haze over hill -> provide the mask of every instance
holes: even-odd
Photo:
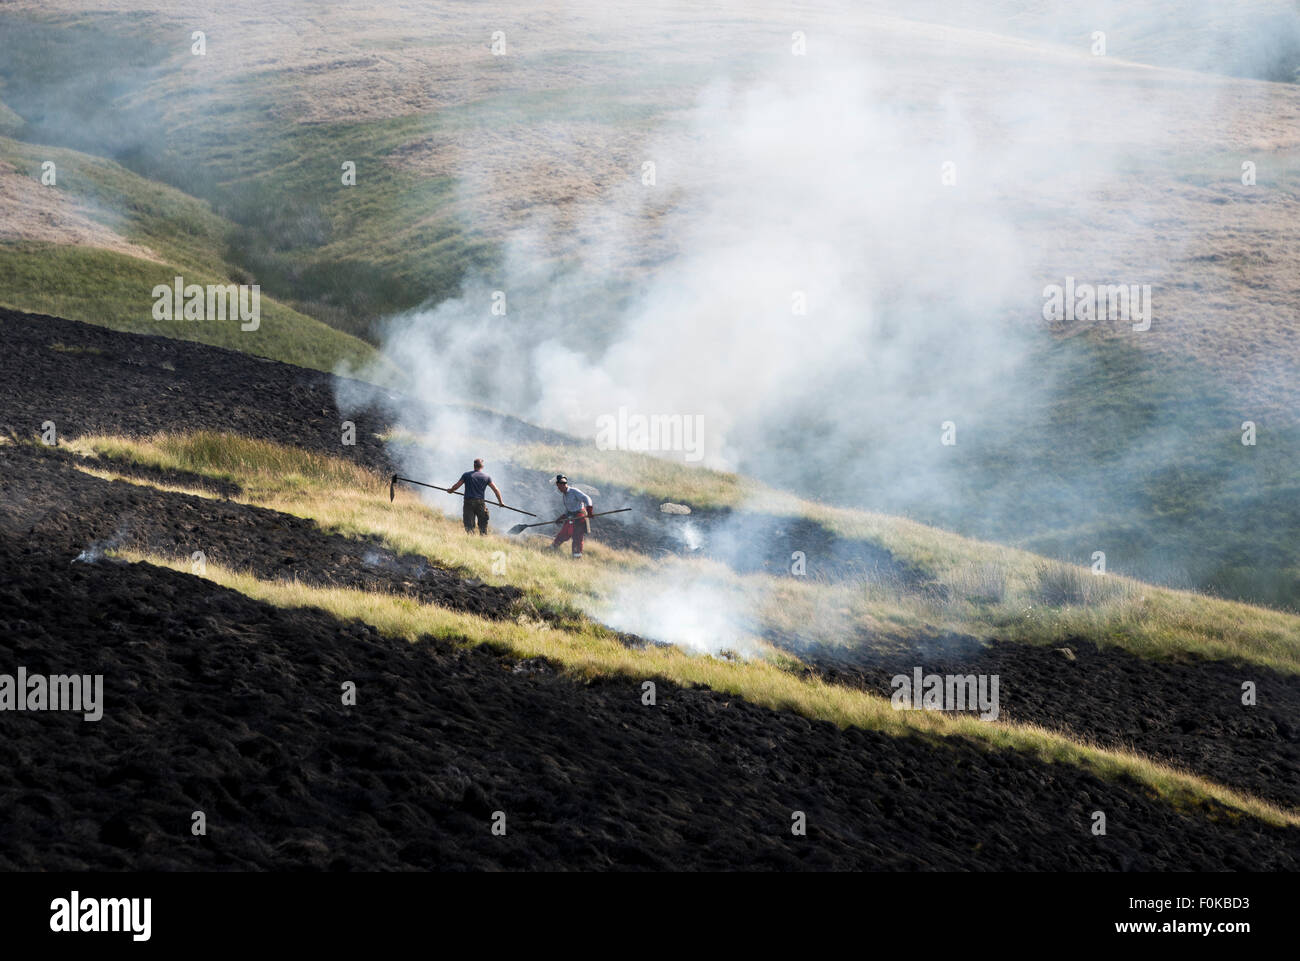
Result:
[[[254,278],[298,310],[378,342],[407,366],[427,402],[467,398],[594,440],[596,418],[628,412],[703,417],[706,461],[826,499],[898,512],[1082,562],[1101,549],[1113,569],[1283,605],[1300,601],[1296,328],[1300,305],[1296,191],[1300,106],[1293,6],[1277,3],[1239,4],[1228,18],[1217,5],[1016,3],[750,5],[533,4],[523,13],[493,4],[373,5],[334,10],[293,2],[192,5],[183,17],[132,1],[86,15],[86,3],[12,4],[3,17],[3,99],[23,121],[18,138],[100,154],[207,201],[221,221],[207,263]],[[1150,329],[1138,320],[1044,321],[1044,287],[1068,282],[1151,286]],[[140,243],[138,209],[116,213],[115,238],[33,226],[25,240],[115,248]],[[339,167],[357,162],[357,186],[341,186]],[[206,30],[205,56],[190,53],[193,29]],[[1241,444],[1244,421],[1257,425],[1256,446]],[[490,312],[496,290],[509,304],[504,317]],[[408,427],[437,428],[416,414]]]

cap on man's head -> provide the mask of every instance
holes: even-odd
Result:
[[[567,484],[568,480],[566,476],[562,474],[557,474],[555,479],[555,483],[557,484],[563,483]]]

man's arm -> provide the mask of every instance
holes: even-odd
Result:
[[[499,506],[504,506],[501,493],[493,481],[489,481],[489,486],[496,496],[497,500]]]
[[[463,476],[459,479],[458,479],[452,487],[448,489],[451,492],[455,492],[462,486],[464,482]]]

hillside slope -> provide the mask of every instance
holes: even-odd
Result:
[[[120,329],[190,339],[329,371],[341,365],[369,366],[381,376],[385,368],[369,345],[262,294],[257,330],[242,330],[240,320],[159,320],[154,315],[156,285],[172,286],[179,275],[186,284],[247,284],[255,279],[224,260],[223,249],[232,226],[213,214],[207,205],[170,188],[141,178],[115,163],[70,150],[35,145],[0,137],[0,266],[4,279],[0,289],[0,304],[17,309],[53,313]],[[45,186],[40,183],[44,163],[55,164],[56,185]]]
[[[986,591],[992,578],[972,582],[949,558],[981,547],[895,519],[771,515],[822,544],[811,556],[822,563],[815,584],[741,564],[735,576],[784,604],[827,607],[857,595],[879,622],[860,636],[805,619],[803,639],[771,635],[771,654],[739,660],[683,652],[654,643],[676,639],[607,634],[589,600],[604,584],[649,583],[675,563],[705,584],[717,578],[672,526],[696,518],[656,514],[655,501],[600,481],[602,499],[632,497],[638,508],[628,523],[597,525],[591,565],[580,568],[516,539],[465,535],[406,493],[389,505],[386,406],[402,399],[371,390],[368,404],[341,410],[333,377],[205,346],[121,333],[56,319],[3,315],[10,348],[0,424],[13,434],[0,448],[5,569],[22,575],[6,587],[9,660],[36,668],[69,662],[104,672],[112,709],[87,738],[63,718],[7,715],[25,734],[8,739],[10,781],[1,790],[16,813],[0,846],[8,867],[808,867],[808,868],[1294,869],[1297,827],[1272,827],[1300,798],[1300,618],[1199,599],[1185,629],[1141,646],[1142,619],[1107,622],[1099,598],[1054,601],[1092,628],[1064,637],[1047,630],[1016,642],[985,645],[989,637],[889,622],[911,592],[948,598],[933,613],[981,630],[956,595]],[[1002,713],[995,722],[920,724],[908,712],[890,712],[889,675],[921,667],[1002,677]],[[469,422],[505,449],[549,448],[556,457],[583,447],[490,413]],[[544,510],[546,474],[495,460],[510,501]],[[698,518],[709,563],[738,564],[706,508]],[[1196,653],[1195,626],[1225,638],[1238,629],[1236,655],[1216,658]],[[507,810],[516,840],[494,848],[482,825],[494,810]],[[790,810],[806,810],[818,829],[793,848],[787,828]],[[188,816],[208,810],[213,832],[204,844],[189,843]],[[1113,828],[1099,845],[1087,831],[1091,810],[1107,810]],[[57,448],[31,442],[46,418],[65,440]],[[1125,760],[1135,750],[1205,782]],[[874,550],[874,575],[816,558],[863,559]],[[338,704],[339,684],[355,680],[363,698],[346,710]],[[661,711],[640,703],[641,680],[656,678]],[[1266,801],[1251,816],[1223,816],[1218,806]],[[351,521],[323,512],[313,480]],[[1259,687],[1258,707],[1243,707],[1241,679]],[[1236,793],[1208,801],[1200,785],[1227,785]],[[356,446],[341,444],[341,421],[354,418]],[[123,439],[72,444],[78,435],[112,435]],[[704,678],[712,690],[690,690],[679,678]],[[207,575],[196,574],[191,555],[204,550]],[[675,602],[683,611],[702,601],[682,591]],[[1018,560],[1005,558],[1007,581],[1016,581]],[[186,440],[198,428],[231,432]]]
[[[91,9],[81,0],[21,1],[0,12],[3,151],[0,302],[18,308],[188,337],[322,369],[355,365],[395,329],[427,329],[432,348],[416,354],[387,343],[408,384],[437,385],[578,436],[625,399],[647,410],[704,411],[743,473],[846,506],[898,514],[1079,564],[1101,549],[1114,572],[1290,610],[1300,608],[1300,390],[1297,184],[1300,164],[1300,88],[1287,81],[1295,18],[1285,4],[1255,0],[1230,15],[1211,3],[1172,10],[1163,0],[1075,5],[1009,0],[972,4],[829,4],[795,11],[782,4],[530,4],[448,3],[431,12],[368,3],[335,12],[295,0],[191,7],[185,17],[137,0]],[[846,241],[862,241],[837,276],[872,275],[866,290],[821,299],[853,305],[837,325],[822,318],[806,364],[796,330],[725,279],[756,260],[745,239],[833,233],[822,208],[855,212],[838,243],[794,246],[798,270],[810,274]],[[207,279],[257,280],[275,317],[255,344],[225,329],[146,325],[147,293],[174,263]],[[1153,284],[1155,317],[1149,331],[1118,322],[1042,322],[1042,290],[1069,278]],[[802,76],[847,69],[855,110],[873,122],[864,152],[828,114],[779,108],[781,95],[810,95]],[[544,359],[576,343],[583,395],[569,404]],[[1022,258],[1014,289],[997,309],[965,288]],[[683,284],[671,268],[700,248],[746,251]],[[714,218],[737,231],[700,234],[693,214],[730,189],[741,201]],[[55,200],[32,180],[47,155],[67,169]],[[768,141],[730,130],[754,100],[758,130],[800,130]],[[783,159],[772,182],[746,166],[745,146]],[[960,159],[960,189],[943,192],[933,174],[947,157]],[[795,29],[811,40],[805,71],[787,63]],[[937,430],[961,411],[961,445],[939,447]],[[751,391],[752,371],[780,358],[769,390]],[[652,154],[660,164],[659,188],[644,190],[641,166]],[[808,223],[776,202],[807,194]],[[486,313],[494,290],[509,291],[508,316]],[[207,29],[207,53],[190,53],[195,18]],[[823,159],[843,155],[846,184],[829,178]],[[1092,29],[1108,32],[1108,54],[1091,56]],[[493,56],[493,30],[506,31],[509,55]],[[673,349],[702,330],[710,339],[693,352]],[[486,343],[448,347],[481,326]],[[356,163],[356,185],[343,184],[343,163]],[[1246,423],[1259,432],[1256,446],[1241,444]]]

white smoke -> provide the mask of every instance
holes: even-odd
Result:
[[[1010,379],[1037,336],[1044,280],[1042,265],[1062,250],[1078,264],[1104,281],[1156,283],[1181,240],[1166,240],[1160,260],[1138,265],[1113,254],[1114,241],[1142,235],[1155,213],[1131,204],[1122,231],[1099,229],[1062,236],[1053,221],[1088,222],[1090,197],[1113,184],[1125,149],[1167,147],[1166,120],[1188,107],[1184,92],[1121,85],[1079,45],[1069,51],[965,34],[910,25],[896,35],[903,49],[868,58],[861,47],[821,34],[814,57],[773,56],[758,78],[720,77],[643,145],[655,182],[637,165],[558,239],[552,212],[543,211],[508,242],[498,270],[467,278],[462,296],[391,320],[385,343],[388,355],[413,371],[420,408],[411,428],[440,437],[455,436],[439,404],[473,401],[591,441],[599,418],[620,412],[704,417],[706,463],[816,495],[819,476],[833,473],[891,486],[914,504],[953,502],[952,478],[938,469],[940,424],[956,421],[959,440],[1015,411],[1044,408],[1054,386],[1048,377]],[[708,583],[674,574],[624,592],[600,614],[616,627],[701,650],[724,650],[745,633],[744,618]]]
[[[972,138],[955,103],[938,101],[922,117],[909,117],[889,98],[886,81],[858,64],[838,65],[830,63],[782,68],[780,77],[746,90],[721,82],[706,91],[686,120],[666,130],[646,151],[656,165],[656,183],[616,189],[587,219],[606,229],[582,249],[579,263],[539,277],[546,229],[530,230],[510,246],[500,276],[472,278],[463,296],[394,320],[385,341],[389,356],[416,367],[417,396],[434,405],[472,399],[590,439],[599,416],[630,412],[703,415],[708,465],[735,469],[761,426],[798,408],[833,417],[885,417],[899,398],[924,393],[912,382],[925,367],[928,387],[945,380],[948,394],[970,394],[973,380],[994,382],[1015,345],[996,325],[972,320],[1029,288],[1015,234],[993,208],[988,185],[952,189],[939,183],[944,160],[973,170]],[[674,255],[648,273],[643,291],[612,317],[605,305],[583,301],[612,263],[636,261],[649,230],[670,237]],[[554,320],[577,314],[616,333],[606,339]],[[494,290],[506,295],[506,317],[490,314]],[[667,193],[679,199],[669,212],[652,215]]]
[[[128,524],[122,523],[111,536],[102,540],[90,542],[70,563],[98,564],[107,553],[116,550],[125,540],[129,531]]]
[[[691,564],[674,564],[647,581],[626,584],[608,600],[593,607],[592,614],[614,629],[636,634],[649,640],[669,642],[693,652],[713,655],[732,654],[748,659],[760,652],[750,632],[752,625],[734,590],[712,579]]]

